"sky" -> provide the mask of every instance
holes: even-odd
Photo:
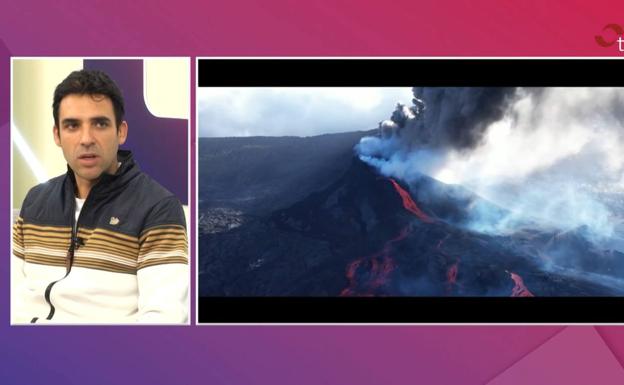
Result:
[[[389,118],[397,102],[411,105],[412,91],[411,87],[398,88],[366,87],[283,87],[263,88],[259,87],[229,88],[204,87],[197,90],[199,126],[199,137],[262,136],[311,136],[329,133],[356,131],[364,131],[377,128],[379,122]]]

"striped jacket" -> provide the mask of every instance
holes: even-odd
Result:
[[[119,150],[118,157],[121,165],[115,175],[103,174],[86,199],[76,224],[75,177],[70,168],[66,174],[31,188],[24,201],[13,231],[12,282],[12,323],[45,322],[72,323],[186,323],[188,318],[188,261],[185,217],[180,203],[176,197],[140,170],[129,151]]]

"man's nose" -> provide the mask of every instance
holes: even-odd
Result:
[[[91,127],[85,126],[87,127],[83,127],[82,132],[81,130],[80,144],[84,146],[91,146],[94,142],[94,138],[93,133]]]

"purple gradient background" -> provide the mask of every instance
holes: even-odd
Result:
[[[186,384],[312,384],[329,383],[352,384],[491,384],[499,385],[556,383],[570,385],[624,383],[624,327],[506,326],[391,326],[328,327],[314,326],[176,327],[9,327],[9,263],[0,264],[0,342],[0,384],[109,384],[113,383]],[[237,0],[228,2],[137,0],[116,9],[109,1],[87,6],[65,0],[47,3],[24,0],[3,3],[0,19],[0,175],[4,182],[0,197],[0,212],[8,214],[0,240],[9,255],[9,56],[107,56],[173,55],[178,56],[334,56],[451,56],[620,56],[616,47],[602,48],[593,39],[608,22],[624,25],[624,2],[571,0],[566,2],[543,1],[503,2],[497,0],[420,2],[401,0],[376,5],[352,0],[305,2],[282,0],[264,2]],[[192,152],[192,174],[195,160]]]
[[[144,87],[143,64],[141,60],[92,60],[84,60],[84,69],[99,69],[104,71],[114,79],[122,90],[125,102],[126,119],[129,126],[129,134],[126,142],[122,148],[131,150],[141,169],[177,196],[184,206],[188,204],[188,122],[184,119],[154,117],[147,108],[144,98]]]

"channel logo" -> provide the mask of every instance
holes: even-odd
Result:
[[[602,28],[602,35],[596,35],[595,38],[596,43],[602,47],[609,48],[617,43],[617,47],[620,52],[624,52],[624,28],[617,24],[611,23]]]

